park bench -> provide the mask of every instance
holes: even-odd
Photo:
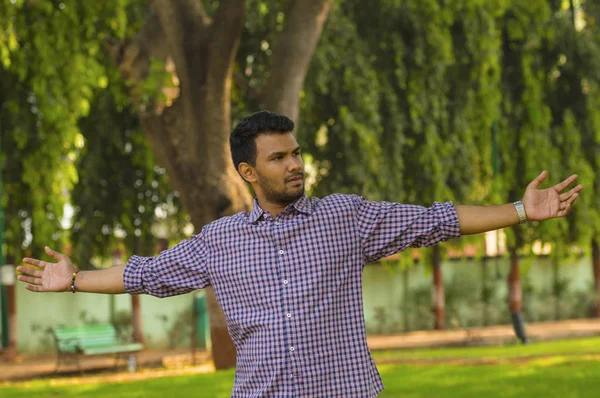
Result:
[[[135,354],[143,349],[142,343],[128,343],[124,344],[117,341],[116,328],[112,325],[88,325],[86,326],[67,328],[55,328],[51,330],[57,347],[57,358],[56,371],[58,371],[61,362],[70,362],[75,361],[77,365],[77,369],[82,372],[79,361],[82,356],[103,355],[115,355],[115,368],[118,364],[119,359],[129,356],[130,365],[135,370],[136,359]]]

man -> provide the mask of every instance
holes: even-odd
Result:
[[[549,189],[538,189],[547,176],[544,171],[528,186],[521,201],[497,206],[455,206],[451,203],[434,203],[430,208],[386,202],[372,202],[358,196],[336,194],[320,199],[304,195],[304,172],[300,149],[294,135],[294,123],[286,117],[269,112],[259,112],[241,121],[231,133],[230,140],[233,162],[242,178],[252,186],[256,196],[253,211],[222,218],[204,227],[200,233],[155,257],[133,257],[124,265],[105,270],[77,272],[67,256],[46,248],[47,253],[59,262],[53,263],[27,258],[23,262],[40,268],[19,267],[19,280],[28,283],[27,289],[35,292],[56,291],[145,294],[163,297],[185,293],[211,285],[226,315],[229,331],[237,350],[237,367],[232,397],[375,397],[384,388],[367,346],[362,303],[362,272],[364,265],[410,247],[429,246],[451,238],[498,229],[529,220],[537,221],[566,216],[583,186],[579,185],[561,194],[577,178],[576,174]]]

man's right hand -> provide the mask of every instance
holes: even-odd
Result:
[[[18,276],[18,280],[27,283],[26,289],[35,292],[59,292],[70,291],[72,276],[75,271],[75,269],[68,256],[54,251],[45,246],[45,250],[48,255],[58,261],[57,263],[48,262],[30,258],[24,258],[23,262],[38,268],[19,266],[16,269],[23,274]]]

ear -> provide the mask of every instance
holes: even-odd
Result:
[[[245,162],[241,162],[238,166],[238,171],[242,178],[249,183],[253,183],[257,181],[257,177],[256,175],[255,168],[253,167],[249,164]]]

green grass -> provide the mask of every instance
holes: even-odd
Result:
[[[111,383],[97,383],[66,385],[60,382],[44,381],[36,381],[27,383],[23,386],[15,387],[0,388],[0,398],[23,398],[27,397],[44,398],[83,397],[87,398],[106,397],[115,398],[119,397],[136,398],[192,397],[221,398],[226,398],[230,396],[234,375],[234,371],[227,371],[210,374],[200,374],[180,376],[170,376],[140,381]]]
[[[525,365],[460,366],[438,365],[419,366],[413,365],[384,365],[379,367],[386,388],[379,398],[403,397],[408,398],[442,397],[447,398],[457,397],[464,398],[522,398],[529,397],[562,398],[597,397],[600,386],[600,365],[599,361],[585,360],[574,361],[556,358],[551,361],[538,361]]]
[[[376,351],[372,352],[374,359],[424,360],[465,359],[492,359],[501,360],[552,355],[565,355],[600,354],[600,337],[591,338],[553,341],[554,342],[542,342],[525,345],[518,344],[507,346],[470,347],[456,348],[421,349]]]
[[[570,398],[596,396],[600,387],[600,362],[583,354],[600,352],[600,338],[534,344],[530,346],[521,346],[401,351],[376,352],[376,357],[391,358],[400,354],[404,359],[408,353],[415,359],[441,358],[485,358],[510,359],[522,357],[541,356],[545,357],[523,362],[509,362],[491,365],[457,365],[440,364],[430,365],[388,364],[378,366],[386,387],[380,398],[400,397],[405,398],[446,397],[470,398],[519,397]],[[158,398],[175,396],[190,397],[225,398],[230,396],[234,372],[228,371],[211,374],[200,374],[163,377],[141,381],[110,383],[88,383],[70,384],[68,380],[50,380],[36,381],[0,388],[0,396],[4,398],[97,397],[139,397]]]

